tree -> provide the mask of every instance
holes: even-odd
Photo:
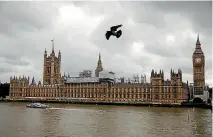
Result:
[[[0,98],[7,98],[5,97],[9,95],[9,91],[10,85],[9,83],[4,83],[2,84],[1,82],[0,87]]]

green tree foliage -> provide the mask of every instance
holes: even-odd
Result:
[[[0,83],[0,98],[7,98],[5,97],[9,95],[9,91],[10,85],[9,83]]]

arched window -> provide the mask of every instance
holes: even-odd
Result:
[[[50,67],[47,67],[47,73],[49,74],[51,71]]]
[[[48,68],[47,66],[45,69],[46,73],[49,73]]]
[[[54,73],[57,73],[56,68],[57,68],[55,64],[54,69]]]

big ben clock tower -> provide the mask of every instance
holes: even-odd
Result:
[[[203,95],[205,83],[205,57],[203,52],[201,48],[200,40],[199,39],[199,34],[197,38],[195,50],[192,56],[193,66],[193,73],[194,89],[194,93],[195,97],[196,95],[200,96],[198,95]]]

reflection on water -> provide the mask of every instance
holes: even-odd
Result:
[[[59,127],[58,127],[60,119],[61,113],[59,110],[55,109],[47,109],[46,111],[42,111],[41,113],[40,126],[43,128],[41,129],[42,133],[41,136],[51,136],[49,137],[56,135],[57,133],[57,129],[59,129]]]
[[[54,107],[49,109],[38,109],[26,108],[26,103],[0,103],[0,137],[57,137],[61,136],[72,137],[211,137],[212,126],[211,111],[205,109],[171,108],[137,107],[125,106],[114,106],[92,105],[63,104],[48,104]],[[189,115],[189,122],[188,119],[188,113]]]

